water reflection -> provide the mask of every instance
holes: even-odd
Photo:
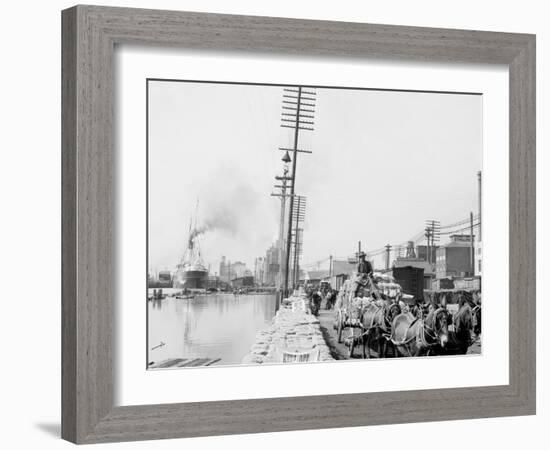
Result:
[[[254,342],[256,333],[270,324],[275,313],[276,295],[252,295],[214,294],[206,296],[198,296],[191,300],[170,298],[148,301],[148,309],[149,362],[157,362],[170,358],[222,358],[218,365],[240,364],[242,359]],[[166,345],[159,346],[162,342]]]

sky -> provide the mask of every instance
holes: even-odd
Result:
[[[475,95],[348,89],[317,88],[314,131],[300,131],[299,147],[314,153],[297,155],[296,193],[307,197],[302,266],[327,260],[328,256],[345,257],[356,252],[358,240],[366,251],[405,241],[422,230],[426,219],[439,220],[442,225],[456,222],[477,212],[477,171],[481,170],[482,150],[482,96]],[[185,250],[190,221],[196,214],[198,225],[207,228],[200,241],[202,255],[215,273],[222,255],[233,261],[243,261],[253,270],[255,257],[262,256],[278,236],[280,200],[272,195],[275,175],[282,175],[282,152],[277,148],[293,146],[293,130],[280,127],[284,87],[172,81],[149,81],[148,137],[149,205],[149,266],[150,270],[173,269]]]

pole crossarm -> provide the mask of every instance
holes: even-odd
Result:
[[[314,131],[314,129],[313,128],[305,127],[296,126],[288,125],[281,124],[281,127],[295,129],[303,130]]]
[[[269,194],[274,197],[295,197],[295,195],[291,194],[284,194],[274,193]]]
[[[314,117],[313,115],[309,115],[301,114],[297,115],[296,113],[288,113],[284,112],[283,111],[282,116],[286,116],[296,118],[296,117],[301,118],[309,118],[313,119]]]
[[[283,103],[287,104],[294,105],[298,106],[298,103],[296,102],[291,101],[287,100],[283,100]],[[315,107],[315,104],[311,103],[300,103],[300,106],[313,107]]]
[[[312,125],[315,123],[311,121],[306,121],[298,119],[298,124],[307,124]],[[285,119],[287,118],[282,118],[281,121],[284,122],[288,122],[295,123],[296,121],[297,120]]]
[[[314,91],[305,91],[302,87],[301,93],[305,95],[316,95],[318,94]],[[284,88],[284,92],[287,92],[298,93],[299,91],[295,89]]]
[[[302,112],[314,113],[315,111],[315,110],[300,108],[299,111]],[[291,110],[298,111],[298,108],[291,107],[287,106],[283,106],[282,108],[287,110]]]
[[[301,96],[301,100],[312,101],[316,101],[316,98],[308,97],[304,96]],[[287,95],[283,95],[283,98],[298,99],[298,97],[297,96]],[[307,104],[303,103],[301,104],[305,105]]]
[[[279,147],[278,150],[283,151],[289,151],[301,153],[306,153],[311,154],[312,152],[312,151],[300,149],[285,148]]]

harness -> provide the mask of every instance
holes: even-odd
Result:
[[[408,345],[416,339],[419,346],[430,349],[438,344],[437,339],[437,332],[435,328],[435,324],[437,323],[437,317],[444,309],[440,307],[432,313],[434,322],[434,327],[427,325],[427,320],[416,318],[409,324],[409,326],[405,332],[402,340],[398,341],[392,336],[390,339],[393,344],[397,346],[406,348],[409,356],[413,356]],[[405,339],[410,329],[419,321],[421,321],[421,323],[417,330],[417,332],[407,339]],[[427,337],[433,341],[428,343]]]
[[[476,305],[472,310],[472,323],[475,333],[476,327],[479,327],[479,331],[481,331],[481,307],[480,305]],[[477,316],[478,310],[480,313],[480,317]],[[474,326],[474,322],[475,320],[475,324]]]
[[[455,326],[455,332],[457,337],[457,341],[462,342],[466,342],[469,347],[473,342],[471,335],[471,331],[473,327],[473,321],[476,316],[476,312],[480,310],[480,306],[478,305],[474,306],[473,308],[466,303],[461,309],[457,312],[453,322]],[[462,319],[466,316],[467,312],[465,307],[466,305],[470,308],[469,312],[470,316],[470,322],[467,327],[465,332],[464,323]],[[467,337],[463,341],[458,339],[459,335],[461,337]]]
[[[391,324],[389,318],[392,308],[397,306],[393,304],[388,306],[377,306],[377,310],[373,312],[369,326],[364,326],[364,331],[361,336],[362,338],[370,334],[373,329],[378,328],[382,331],[383,335],[387,340],[390,339],[391,331]]]

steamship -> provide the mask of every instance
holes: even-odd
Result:
[[[199,239],[201,232],[197,227],[195,222],[193,228],[190,224],[189,234],[187,244],[187,248],[179,263],[176,267],[176,271],[174,275],[174,288],[180,289],[201,290],[206,289],[208,278],[208,270],[206,267],[201,255]]]

